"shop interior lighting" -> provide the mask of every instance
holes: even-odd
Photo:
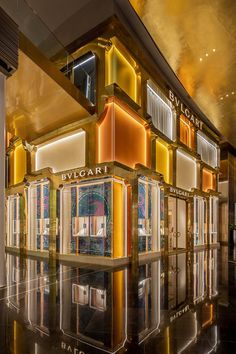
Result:
[[[92,56],[78,64],[73,67],[73,69],[77,69],[76,68],[81,66],[86,63],[94,59],[95,57],[95,55]]]

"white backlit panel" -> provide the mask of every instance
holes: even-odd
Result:
[[[51,140],[45,143],[38,146],[35,158],[35,171],[40,170],[44,168],[50,167],[54,173],[81,167],[85,165],[86,132],[82,130],[78,130],[78,131],[65,135],[59,137],[59,138]]]
[[[191,188],[197,188],[197,166],[195,160],[188,155],[180,151],[177,151],[177,166],[176,179],[176,183],[177,187],[187,190],[191,190]]]

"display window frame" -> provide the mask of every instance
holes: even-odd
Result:
[[[50,202],[51,184],[50,179],[46,178],[41,180],[28,183],[25,188],[26,211],[27,217],[27,228],[26,245],[26,249],[33,251],[42,252],[48,252],[50,245],[50,230],[51,226],[50,217]]]
[[[165,212],[160,210],[163,206],[161,202],[161,190],[159,182],[142,176],[138,180],[138,254],[153,252],[159,252],[161,249],[161,237],[163,226],[161,214]],[[150,230],[151,231],[147,233],[146,230]]]
[[[127,212],[128,186],[123,179],[112,177],[84,180],[73,183],[64,184],[60,189],[60,244],[59,246],[60,254],[73,255],[85,254],[95,256],[100,256],[112,258],[120,258],[127,257],[128,253],[128,247]],[[68,215],[70,222],[66,226],[64,214],[65,207],[63,204],[66,199],[70,206],[66,210],[70,209],[71,215]],[[94,203],[98,206],[100,205],[100,211],[97,209],[92,211],[89,206],[82,205],[83,199],[86,204],[86,197],[90,202],[90,206]],[[99,229],[93,226],[94,224],[99,225],[99,221],[103,226],[103,233],[99,235]],[[81,226],[80,218],[84,218],[83,227],[86,231],[85,234],[80,234]],[[104,208],[104,217],[96,216],[96,211],[100,212]],[[73,232],[76,221],[78,225],[75,235]],[[119,211],[113,203],[119,204],[121,209]],[[82,215],[86,212],[86,208],[89,208],[87,217]],[[70,197],[65,196],[66,191],[69,191]],[[122,233],[122,240],[116,237]],[[100,186],[101,190],[96,191]],[[93,229],[96,231],[91,234]],[[67,235],[67,239],[63,238]],[[89,247],[94,245],[94,248]],[[97,203],[96,196],[98,197]],[[114,198],[117,198],[116,202]]]
[[[20,248],[21,244],[21,222],[22,224],[21,215],[21,198],[22,198],[20,194],[15,194],[7,197],[7,241],[6,243],[8,247],[11,247]]]
[[[218,240],[218,231],[219,227],[218,223],[219,217],[219,209],[218,211],[219,205],[219,197],[217,196],[210,196],[209,199],[209,244],[217,244]]]
[[[199,184],[200,169],[199,168],[196,158],[182,149],[177,149],[176,154],[176,186],[181,189],[190,191],[194,188],[198,188]],[[185,179],[185,184],[183,184],[183,176],[179,176],[179,174],[183,169],[183,167],[180,168],[180,166],[181,158],[190,161],[194,164],[194,180],[190,181],[192,182],[191,184],[189,180],[186,184],[186,180]],[[186,187],[187,184],[189,184],[190,185]],[[189,166],[188,169],[190,168]]]
[[[194,247],[207,245],[208,225],[208,207],[207,198],[202,196],[196,195],[194,196],[193,197],[193,245]]]

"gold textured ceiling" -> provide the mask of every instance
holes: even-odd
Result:
[[[228,141],[236,147],[236,1],[228,0],[195,0],[129,0],[169,64],[188,92],[202,110]]]

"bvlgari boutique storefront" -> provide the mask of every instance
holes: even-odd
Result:
[[[112,37],[110,47],[106,50],[94,42],[85,46],[83,50],[76,52],[76,66],[71,65],[66,73],[72,78],[96,110],[93,115],[87,112],[87,116],[73,123],[61,126],[33,140],[27,141],[13,136],[8,140],[7,155],[8,185],[7,194],[7,248],[17,252],[20,248],[29,254],[48,257],[51,253],[62,259],[95,262],[128,262],[130,257],[138,255],[140,259],[147,256],[156,256],[164,252],[179,252],[217,244],[218,170],[219,153],[217,136],[170,88],[166,83],[157,84],[143,68],[139,66],[117,38]],[[82,83],[85,76],[91,78],[90,85]],[[97,81],[97,74],[102,76],[104,80],[103,85]],[[101,102],[99,94],[104,98]]]

